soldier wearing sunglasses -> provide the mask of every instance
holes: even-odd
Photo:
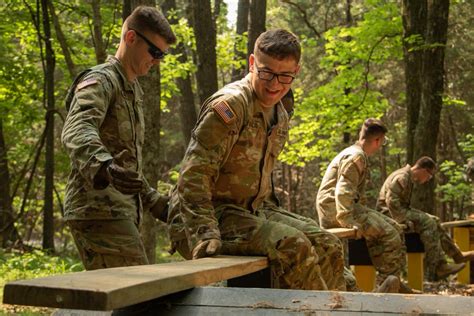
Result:
[[[65,208],[64,216],[70,227],[84,266],[88,270],[121,266],[148,264],[148,259],[138,229],[144,211],[150,211],[161,220],[165,221],[168,197],[159,195],[147,182],[143,174],[142,151],[144,141],[143,92],[136,78],[147,74],[151,68],[165,58],[167,48],[177,40],[168,22],[159,10],[153,7],[140,6],[133,11],[123,24],[120,44],[115,56],[109,56],[106,62],[86,70],[77,77],[69,90],[66,102],[68,113],[62,134],[62,141],[69,155],[72,168],[66,189]]]

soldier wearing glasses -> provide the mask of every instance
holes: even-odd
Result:
[[[282,29],[276,29],[262,33],[255,43],[254,52],[249,58],[250,72],[244,79],[227,85],[210,97],[203,105],[183,161],[178,182],[171,196],[168,220],[170,236],[174,249],[187,259],[195,259],[219,254],[238,255],[267,255],[273,271],[273,286],[277,288],[330,290],[345,289],[342,246],[337,237],[320,229],[313,220],[288,212],[280,207],[273,190],[272,173],[276,160],[288,137],[289,113],[280,101],[289,91],[292,83],[300,68],[300,44],[294,34]]]
[[[391,217],[401,224],[405,224],[408,231],[415,232],[419,234],[425,248],[426,263],[428,275],[436,279],[440,279],[452,274],[456,273],[466,265],[463,263],[474,258],[474,251],[461,252],[459,248],[445,230],[441,227],[439,218],[419,210],[415,209],[410,206],[411,196],[413,190],[414,184],[423,184],[428,182],[433,176],[436,170],[436,164],[430,157],[424,156],[417,160],[413,167],[408,164],[404,167],[395,171],[387,177],[381,189],[377,203],[377,209],[384,214]],[[455,260],[455,264],[447,264],[445,257],[446,254]]]
[[[169,47],[176,39],[166,19],[156,8],[143,6],[135,9],[123,24],[120,44],[115,56],[109,56],[105,63],[84,71],[76,78],[69,91],[66,102],[68,113],[62,134],[62,141],[71,159],[71,171],[66,189],[65,208],[64,216],[70,227],[85,268],[89,270],[110,267],[147,264],[148,260],[138,229],[143,210],[150,210],[155,216],[163,220],[168,198],[160,195],[147,183],[142,172],[142,149],[144,141],[144,124],[142,98],[144,94],[136,78],[147,74],[151,67],[160,63]]]

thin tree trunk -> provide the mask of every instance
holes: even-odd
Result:
[[[54,88],[54,79],[55,57],[51,41],[51,33],[50,18],[48,12],[48,2],[52,0],[42,0],[41,3],[43,19],[43,26],[46,55],[46,66],[44,70],[45,76],[45,91],[47,103],[46,124],[46,130],[45,175],[44,201],[43,236],[43,249],[54,252],[54,203],[53,198],[54,176],[54,113],[55,109]]]
[[[414,157],[414,152],[415,144],[414,140],[416,128],[418,123],[422,89],[421,90],[422,79],[422,72],[423,50],[418,48],[424,41],[427,20],[427,4],[426,0],[402,0],[402,15],[404,30],[403,39],[404,37],[403,46],[404,51],[405,71],[406,93],[407,122],[406,143],[407,150],[406,155],[407,164],[413,164],[417,157]],[[415,36],[419,36],[419,41],[415,42],[406,40]]]
[[[266,30],[266,0],[250,0],[249,18],[248,27],[247,57],[247,63],[248,61],[248,57],[253,53],[255,42],[259,35]],[[248,63],[247,68],[248,70]]]
[[[191,75],[189,72],[186,77],[177,79],[177,83],[181,93],[179,97],[179,106],[178,110],[181,121],[181,129],[184,139],[184,148],[186,148],[190,140],[192,130],[197,120],[197,116],[194,98],[194,94],[192,88]],[[188,56],[185,47],[183,43],[178,43],[173,51],[173,54],[177,54],[179,62],[184,63],[188,61]],[[175,10],[177,9],[175,0],[166,0],[161,7],[166,16],[170,10]],[[178,18],[172,18],[168,21],[172,24],[178,24]]]
[[[415,135],[415,142],[414,157],[418,157],[426,155],[431,157],[436,160],[437,152],[436,152],[442,105],[442,97],[444,89],[444,65],[445,47],[447,39],[449,8],[449,0],[433,0],[428,2],[428,9],[426,41],[429,47],[424,50],[422,88],[422,92],[419,121]],[[416,208],[421,208],[431,213],[435,211],[435,203],[434,196],[435,182],[432,180],[425,185],[416,187],[413,196],[412,204]]]
[[[210,0],[201,0],[197,1],[192,1],[193,26],[196,40],[197,56],[197,70],[196,74],[199,98],[201,104],[210,96],[217,91],[218,87],[217,74],[216,49],[216,30],[211,9],[211,4]]]
[[[239,0],[238,5],[236,27],[236,33],[241,36],[248,31],[249,9],[249,0]],[[233,68],[232,73],[232,81],[238,80],[244,77],[246,69],[242,66],[238,68]],[[238,50],[237,42],[234,46],[234,60],[239,60],[246,59],[246,54]]]
[[[56,14],[54,6],[53,1],[48,1],[49,10],[53,23],[55,29],[56,37],[59,43],[66,62],[67,67],[71,78],[74,78],[77,73],[76,67],[74,62],[72,59],[69,47],[66,40],[65,36],[63,32],[57,15]]]
[[[92,0],[91,3],[93,15],[93,39],[96,58],[97,64],[104,63],[107,57],[107,55],[104,43],[102,36],[102,20],[100,10],[100,0]]]

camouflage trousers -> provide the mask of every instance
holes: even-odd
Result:
[[[359,225],[363,237],[365,238],[369,254],[373,264],[378,273],[377,278],[377,284],[383,282],[389,275],[400,276],[401,271],[405,265],[406,261],[406,249],[403,231],[400,225],[393,219],[369,208],[365,207],[360,207],[354,215],[354,219]]]
[[[451,257],[461,256],[461,252],[457,245],[454,242],[445,229],[441,227],[440,219],[437,217],[419,210],[411,209],[406,212],[406,219],[414,224],[414,232],[418,233],[425,249],[425,271],[430,279],[434,276],[438,267],[446,262],[445,254]]]
[[[291,213],[276,207],[262,208],[254,212],[232,205],[223,205],[215,209],[223,244],[221,254],[234,255],[263,255],[268,257],[272,272],[272,287],[277,288],[315,290],[345,290],[344,267],[342,245],[338,238],[318,227],[314,221],[308,218]],[[190,259],[190,251],[187,246],[187,242],[173,241],[177,249],[183,257]]]
[[[149,264],[145,249],[137,227],[133,220],[72,220],[67,222],[70,228],[82,261],[86,270],[92,270],[104,268]]]

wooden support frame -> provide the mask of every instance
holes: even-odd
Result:
[[[454,240],[459,247],[461,251],[467,251],[471,249],[470,242],[470,227],[454,227],[453,230]],[[458,282],[462,284],[470,284],[470,262],[467,262],[465,268],[458,272]]]

